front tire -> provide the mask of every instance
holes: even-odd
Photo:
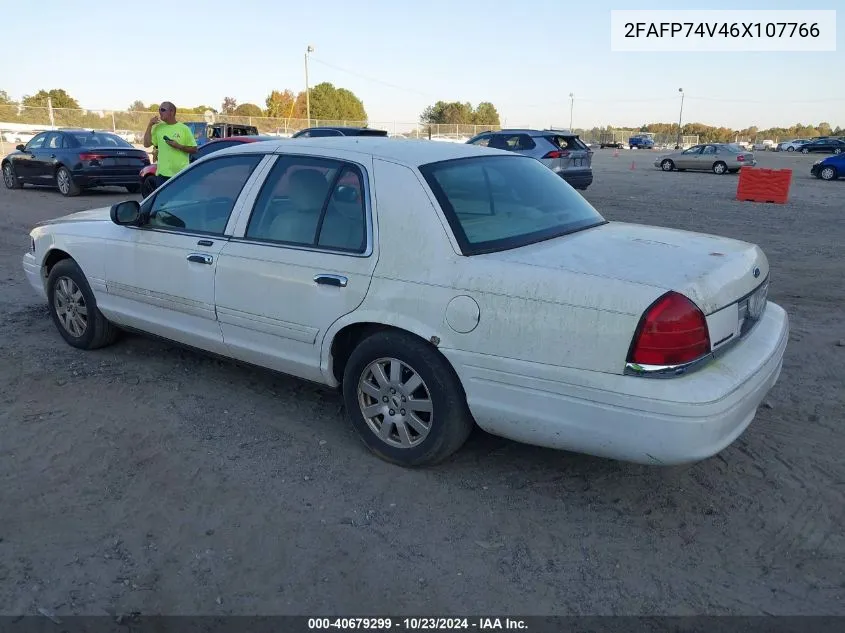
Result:
[[[785,150],[788,152],[794,152],[795,150],[795,148],[791,146],[790,146]]]
[[[61,194],[66,197],[70,197],[80,195],[81,189],[78,185],[74,183],[71,173],[66,167],[62,166],[56,172],[55,178],[56,182],[56,186]]]
[[[727,164],[721,161],[716,161],[713,165],[712,169],[715,175],[722,175],[728,172]]]
[[[819,178],[827,181],[836,180],[838,177],[838,173],[835,167],[831,166],[826,166],[819,171]]]
[[[474,425],[459,379],[445,358],[429,344],[410,334],[393,331],[380,331],[366,338],[354,349],[345,367],[342,388],[347,416],[363,442],[372,452],[386,461],[405,467],[427,466],[440,462],[456,452],[466,441]]]
[[[47,284],[48,306],[55,325],[66,342],[73,347],[80,349],[91,350],[106,346],[114,342],[119,334],[119,330],[103,316],[97,308],[96,301],[84,274],[75,261],[71,259],[64,259],[54,265],[48,277]]]
[[[674,168],[674,164],[672,160],[668,159],[667,159],[661,162],[661,169],[664,171],[668,172],[673,170]]]
[[[21,189],[21,184],[18,180],[11,162],[6,162],[2,168],[4,184],[9,189]]]

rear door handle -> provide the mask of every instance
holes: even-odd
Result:
[[[329,274],[318,274],[313,279],[315,283],[325,285],[330,285],[338,287],[346,287],[348,282],[347,277],[341,275]]]
[[[212,246],[213,244],[213,240],[202,239],[197,242],[197,245],[202,246]]]
[[[211,255],[198,253],[192,253],[187,256],[187,260],[190,262],[205,264],[209,265],[213,263],[213,258]]]

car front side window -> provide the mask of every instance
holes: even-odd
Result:
[[[30,141],[26,146],[26,150],[29,151],[38,149],[42,148],[48,135],[49,134],[45,132],[37,135],[30,140]]]
[[[150,228],[180,230],[196,233],[223,234],[234,206],[245,184],[263,156],[258,154],[245,154],[219,157],[197,165],[177,176],[157,193],[150,203],[147,220],[144,226]]]

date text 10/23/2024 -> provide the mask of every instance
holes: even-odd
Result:
[[[611,15],[611,52],[733,52],[776,51],[787,52],[836,52],[836,10],[612,10]]]

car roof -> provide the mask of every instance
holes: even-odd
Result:
[[[347,126],[316,126],[314,127],[305,128],[300,132],[315,130],[324,130],[347,131],[365,131],[380,132],[384,132],[386,131],[374,128],[365,127]]]
[[[418,167],[425,164],[454,159],[493,155],[520,156],[511,152],[462,143],[441,143],[424,140],[409,139],[405,140],[385,137],[350,136],[348,137],[327,137],[283,139],[244,144],[220,151],[228,153],[246,153],[258,151],[265,153],[307,153],[307,150],[336,152],[351,152],[400,164],[410,167]]]

